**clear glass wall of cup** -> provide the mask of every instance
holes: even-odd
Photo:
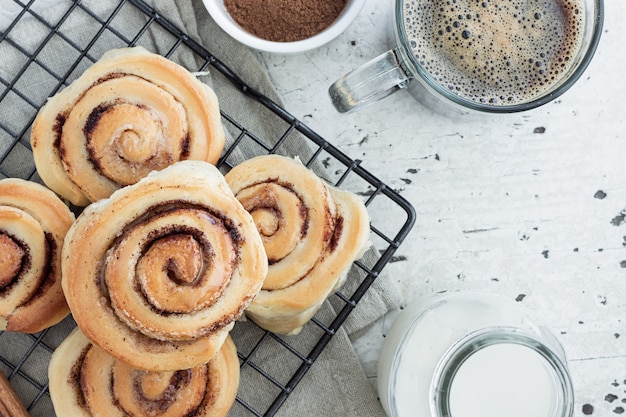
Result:
[[[591,61],[601,37],[604,9],[603,0],[517,0],[506,2],[494,0],[464,1],[420,0],[396,0],[393,26],[394,40],[390,50],[339,78],[328,88],[331,99],[338,112],[348,112],[377,101],[399,90],[408,89],[421,103],[447,113],[451,109],[458,113],[510,113],[528,110],[552,101],[569,89],[580,77]],[[506,85],[524,92],[524,96],[510,95],[508,90],[482,98],[480,92],[462,93],[475,83],[471,75],[459,84],[440,77],[441,62],[428,67],[430,58],[424,59],[423,51],[416,49],[415,25],[429,28],[423,34],[423,39],[452,40],[452,44],[434,43],[431,50],[452,55],[471,70],[472,60],[478,59],[480,65],[474,65],[473,70],[482,71],[483,81],[488,84],[497,84],[499,75],[490,79],[485,72],[495,68],[513,78],[497,85],[496,90]],[[551,31],[551,14],[557,20],[559,11],[565,16],[576,17],[578,26],[575,30],[577,46],[562,56],[552,56],[551,34],[546,31],[547,58],[542,51],[536,58],[525,57],[525,61],[511,60],[511,54],[516,57],[517,42],[532,30],[542,28]],[[542,74],[553,59],[554,63],[549,72],[567,64],[567,68],[559,72],[554,80],[538,81],[536,89],[525,84],[514,86],[516,76],[521,75],[527,70]],[[517,14],[513,4],[502,26],[493,30],[485,22],[500,21],[496,7],[514,3],[528,9],[525,16]],[[508,48],[507,53],[492,57],[484,57],[485,50],[489,52],[488,40],[495,43],[493,50],[501,53]],[[512,30],[518,32],[499,44],[498,39]],[[476,4],[471,12],[464,13],[463,5]],[[557,14],[536,8],[537,3],[546,6]],[[439,22],[437,15],[445,9],[445,16]],[[471,50],[484,42],[482,51]],[[468,56],[463,56],[463,49],[469,45]],[[564,32],[564,36],[570,36],[571,32]]]
[[[411,303],[398,315],[386,336],[381,352],[378,369],[378,390],[382,404],[389,417],[572,417],[574,403],[573,388],[564,350],[554,335],[534,317],[530,311],[519,303],[499,295],[481,292],[457,292],[428,297]]]

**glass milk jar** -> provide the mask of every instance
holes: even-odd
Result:
[[[410,305],[399,314],[387,335],[381,351],[378,373],[378,384],[380,399],[385,410],[390,417],[571,417],[573,410],[573,390],[564,352],[556,338],[544,327],[536,322],[522,305],[512,300],[486,293],[454,293],[421,300]]]

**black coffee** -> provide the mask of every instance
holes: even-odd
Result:
[[[411,48],[417,60],[438,83],[460,96],[473,101],[495,105],[512,105],[529,101],[543,94],[567,74],[581,45],[585,21],[585,10],[581,0],[405,0],[403,8],[404,25]]]

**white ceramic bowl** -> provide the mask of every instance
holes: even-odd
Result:
[[[243,44],[260,51],[282,54],[291,54],[303,52],[317,48],[327,43],[335,38],[345,30],[354,20],[360,12],[367,0],[348,0],[344,9],[335,21],[327,28],[323,31],[309,38],[303,40],[291,42],[275,42],[266,40],[258,37],[242,29],[231,16],[224,5],[222,0],[203,0],[204,6],[215,21],[224,31],[236,40]]]

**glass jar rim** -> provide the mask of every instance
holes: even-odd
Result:
[[[450,394],[452,385],[457,372],[463,364],[470,356],[484,348],[500,344],[514,344],[529,348],[544,360],[556,382],[558,390],[557,407],[555,417],[569,417],[573,416],[574,400],[573,383],[564,358],[557,352],[541,340],[517,328],[509,327],[494,327],[492,328],[484,328],[469,334],[455,343],[444,355],[436,366],[430,388],[431,410],[432,417],[453,417],[450,412]]]

